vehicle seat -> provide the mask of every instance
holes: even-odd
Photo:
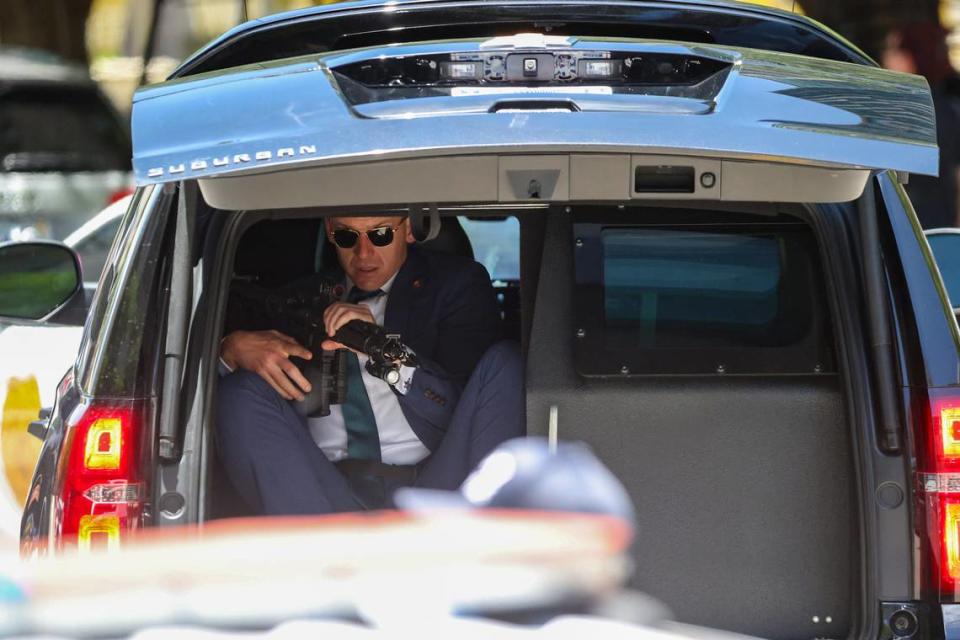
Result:
[[[474,259],[474,252],[469,238],[456,217],[449,216],[441,218],[441,230],[437,237],[429,241],[417,244],[428,250],[459,255]]]

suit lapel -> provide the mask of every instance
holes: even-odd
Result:
[[[384,325],[388,331],[404,334],[412,331],[410,316],[424,292],[426,280],[428,276],[426,261],[417,249],[410,247],[407,258],[399,271],[390,291],[385,312]]]

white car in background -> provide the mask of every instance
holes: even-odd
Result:
[[[19,532],[20,512],[42,442],[26,430],[31,421],[37,420],[41,408],[52,406],[57,384],[73,364],[77,354],[83,329],[75,326],[52,327],[11,325],[0,330],[0,459],[2,474],[0,481],[0,534],[7,534],[15,539]],[[76,250],[80,256],[88,299],[94,291],[114,237],[132,196],[125,196],[107,207],[66,237],[64,243]]]

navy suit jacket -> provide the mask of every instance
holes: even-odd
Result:
[[[401,408],[410,426],[423,443],[432,451],[437,448],[449,424],[464,386],[481,357],[500,338],[500,321],[499,310],[488,272],[482,265],[466,257],[429,251],[411,246],[391,288],[385,312],[384,327],[391,333],[399,333],[403,342],[416,352],[419,364],[407,394],[397,394]]]

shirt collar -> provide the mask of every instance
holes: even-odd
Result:
[[[395,280],[396,280],[399,270],[381,286],[380,289],[385,295],[389,295],[391,289]],[[346,282],[346,291],[347,293],[355,286],[351,279],[347,276],[345,276]]]

